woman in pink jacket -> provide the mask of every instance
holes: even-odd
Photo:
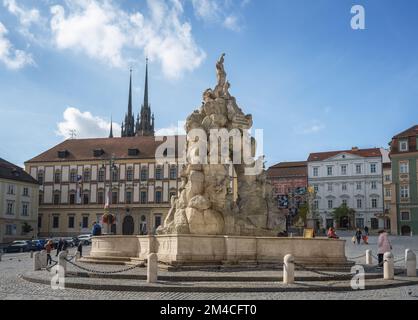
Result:
[[[388,234],[383,230],[381,230],[377,233],[379,233],[378,242],[377,241],[378,247],[378,259],[379,267],[382,267],[383,265],[383,259],[384,255],[386,252],[390,252],[392,249],[392,247],[388,237]]]

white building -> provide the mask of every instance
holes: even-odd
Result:
[[[371,230],[385,227],[383,219],[379,219],[383,213],[383,185],[382,154],[380,148],[366,149],[351,148],[351,150],[335,151],[309,154],[308,163],[308,184],[314,187],[316,194],[313,206],[320,218],[320,226],[328,228],[332,226],[342,228],[351,228],[355,227],[362,228],[368,226]],[[338,221],[334,221],[332,213],[334,209],[342,205],[345,204],[350,208],[355,210],[355,217],[343,217]]]

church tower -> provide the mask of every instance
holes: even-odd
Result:
[[[130,83],[129,88],[128,107],[128,111],[126,115],[125,116],[125,120],[122,124],[122,137],[130,137],[135,136],[135,119],[132,110],[132,68],[130,71]]]
[[[146,61],[145,88],[144,86],[144,100],[141,109],[139,117],[137,118],[136,127],[136,136],[154,136],[155,133],[154,128],[154,114],[152,114],[151,109],[148,98],[148,58]]]

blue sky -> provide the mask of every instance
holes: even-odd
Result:
[[[222,52],[226,53],[226,68],[231,86],[231,92],[245,112],[253,114],[255,128],[264,129],[264,152],[269,165],[280,161],[305,160],[310,152],[361,147],[386,147],[393,135],[417,123],[418,107],[418,2],[413,0],[355,0],[176,0],[122,1],[76,0],[72,1],[46,0],[0,0],[0,156],[19,165],[65,139],[70,128],[76,129],[79,137],[106,136],[111,114],[117,129],[127,109],[129,68],[134,68],[134,107],[137,114],[142,100],[146,54],[150,59],[150,100],[158,128],[171,128],[201,105],[201,92],[215,84],[215,62]],[[365,8],[366,30],[351,30],[351,9],[357,3]]]

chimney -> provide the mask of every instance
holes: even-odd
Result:
[[[352,147],[352,151],[359,151],[359,148],[357,147]]]

